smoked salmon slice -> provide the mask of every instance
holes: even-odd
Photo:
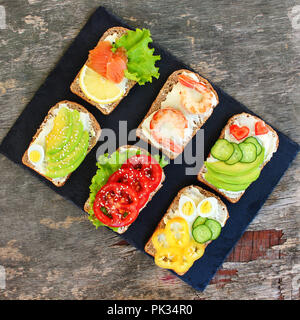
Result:
[[[116,83],[120,83],[124,77],[124,72],[127,67],[127,61],[126,50],[122,48],[118,48],[114,54],[112,51],[112,44],[108,41],[101,41],[94,49],[89,52],[89,57],[87,65],[96,72],[108,79]]]

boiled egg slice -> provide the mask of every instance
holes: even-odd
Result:
[[[216,198],[212,197],[209,197],[204,199],[198,204],[197,209],[197,213],[202,217],[210,218],[214,219],[215,216],[218,209],[218,202]]]
[[[196,206],[194,200],[187,196],[183,195],[180,197],[179,204],[179,213],[181,217],[185,219],[188,223],[190,225],[192,224],[195,219],[197,215],[197,211]]]
[[[42,163],[44,159],[44,150],[42,146],[37,144],[34,144],[30,146],[28,150],[28,157],[30,161],[33,165],[38,165]]]

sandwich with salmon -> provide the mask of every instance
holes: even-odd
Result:
[[[111,155],[106,154],[102,155],[98,158],[97,165],[98,169],[91,182],[89,197],[85,204],[84,209],[89,215],[89,219],[96,227],[105,226],[120,234],[125,232],[129,227],[137,218],[142,210],[162,186],[165,177],[163,169],[167,163],[164,158],[158,155],[152,156],[145,150],[136,146],[125,145],[121,147]]]
[[[143,85],[148,82],[152,82],[152,78],[159,78],[159,69],[155,66],[155,62],[160,59],[160,55],[154,55],[154,48],[150,49],[148,44],[152,42],[151,34],[148,29],[142,29],[131,30],[121,27],[112,27],[103,34],[95,48],[90,51],[87,60],[73,81],[70,88],[72,92],[96,107],[106,116],[112,112],[135,84]]]
[[[138,127],[136,133],[138,137],[159,149],[171,159],[175,158],[182,152],[184,148],[211,115],[214,109],[219,102],[217,93],[209,82],[196,73],[185,69],[175,71],[171,74],[155,99],[146,115]]]

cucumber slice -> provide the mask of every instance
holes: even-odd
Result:
[[[230,158],[226,161],[224,162],[227,164],[232,165],[238,162],[242,159],[243,154],[238,144],[236,143],[232,143],[233,147],[234,147],[234,151]]]
[[[219,160],[224,161],[228,160],[230,158],[234,151],[234,148],[232,144],[225,139],[218,139],[212,148],[211,151],[211,155],[212,153],[213,157]]]
[[[261,151],[262,151],[262,147],[258,140],[254,137],[250,137],[246,138],[243,142],[249,143],[253,143],[256,147],[257,150],[256,151],[257,156],[260,155]]]
[[[255,145],[256,144],[243,142],[239,144],[239,146],[243,154],[242,158],[241,158],[240,162],[245,163],[251,163],[255,161],[257,157],[256,150],[257,150]]]
[[[221,232],[222,226],[221,228],[221,224],[216,220],[212,219],[207,219],[207,220],[204,225],[208,227],[211,230],[212,234],[211,240],[214,240],[218,238]]]
[[[200,225],[204,224],[207,219],[207,218],[199,216],[195,219],[195,220],[192,226],[192,229],[196,228],[199,224]]]
[[[195,241],[199,243],[204,243],[210,240],[212,236],[212,233],[208,226],[207,226],[203,224],[198,226],[192,230],[192,234]]]

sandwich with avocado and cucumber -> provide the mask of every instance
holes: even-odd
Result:
[[[195,261],[202,257],[208,244],[217,239],[220,235],[223,227],[224,227],[229,216],[227,208],[220,198],[198,186],[190,185],[180,190],[159,223],[153,234],[145,246],[145,251],[153,257],[156,264],[160,267],[173,270],[179,275],[183,275],[191,268]]]
[[[220,136],[212,148],[208,157],[198,174],[198,180],[204,183],[222,195],[228,200],[233,203],[238,202],[250,184],[259,178],[262,169],[271,159],[273,155],[277,150],[279,143],[279,139],[276,131],[259,118],[247,113],[243,113],[232,116],[222,131]]]
[[[136,146],[124,145],[110,155],[106,154],[100,156],[97,161],[97,171],[91,181],[89,197],[85,204],[84,209],[89,215],[89,220],[93,223],[95,227],[105,226],[120,234],[125,232],[129,227],[137,218],[142,210],[161,187],[165,177],[163,169],[167,164],[164,158],[158,155],[152,156],[145,150]]]
[[[25,152],[22,158],[22,163],[46,178],[58,187],[63,186],[73,171],[77,169],[83,161],[88,153],[95,145],[100,137],[101,129],[99,124],[91,113],[90,113],[83,107],[77,103],[65,100],[59,102],[49,110],[47,115],[34,136],[28,148]]]
[[[155,66],[155,62],[160,59],[160,55],[154,55],[154,48],[150,49],[148,45],[153,41],[149,29],[141,29],[131,30],[121,27],[112,27],[103,34],[95,48],[89,52],[88,58],[72,83],[70,88],[72,92],[96,107],[106,116],[112,112],[135,84],[143,85],[148,82],[152,82],[152,78],[159,78],[158,67]]]

